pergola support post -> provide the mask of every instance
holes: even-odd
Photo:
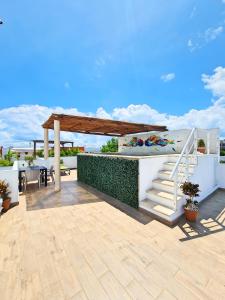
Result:
[[[55,178],[55,191],[57,192],[61,190],[61,186],[60,169],[60,121],[58,120],[54,120],[54,160]]]
[[[46,128],[44,128],[44,159],[46,160],[48,159],[49,149],[49,144],[48,129]]]

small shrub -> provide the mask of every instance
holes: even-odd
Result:
[[[13,166],[13,162],[9,161],[10,160],[0,159],[0,167],[6,167]]]
[[[225,150],[221,149],[220,152],[220,156],[225,156]]]
[[[199,139],[198,142],[198,147],[205,147],[205,143],[203,139]]]
[[[199,190],[199,184],[194,184],[190,182],[184,182],[180,187],[184,195],[188,196],[189,197],[186,201],[185,208],[189,209],[190,210],[198,210],[198,201],[194,201],[194,197],[199,197],[200,188]]]

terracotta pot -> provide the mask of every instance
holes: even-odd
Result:
[[[199,147],[198,146],[197,151],[203,154],[205,154],[206,150],[206,148],[204,147]]]
[[[11,199],[7,199],[3,201],[2,204],[3,209],[6,211],[9,209],[11,201]]]
[[[185,214],[186,220],[193,222],[196,221],[199,212],[197,211],[190,210],[186,208],[184,208],[184,212]]]

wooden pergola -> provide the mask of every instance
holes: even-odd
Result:
[[[112,120],[108,119],[103,119],[91,117],[78,116],[59,114],[52,114],[46,122],[42,126],[47,129],[54,129],[54,121],[57,120],[60,122],[60,130],[63,131],[74,132],[86,134],[102,135],[109,136],[122,136],[127,134],[144,132],[153,131],[163,131],[167,130],[166,126],[162,126],[143,124]]]
[[[49,128],[54,130],[54,144],[55,166],[55,190],[58,191],[61,189],[60,171],[60,131],[77,132],[75,133],[89,134],[109,136],[116,136],[118,137],[130,134],[153,131],[166,131],[168,127],[163,126],[144,124],[127,122],[114,120],[97,118],[91,117],[70,115],[60,114],[52,114],[46,122],[42,126],[44,129],[44,155],[45,159],[48,159],[48,144],[49,146],[48,132]]]

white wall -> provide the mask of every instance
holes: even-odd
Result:
[[[11,191],[10,198],[11,196],[11,201],[12,203],[20,201],[19,200],[18,182],[18,171],[17,166],[12,166],[14,167],[0,167],[0,180],[5,180],[9,185],[9,187]]]
[[[153,156],[149,158],[145,158],[139,159],[139,201],[145,200],[146,196],[146,191],[152,187],[152,181],[158,177],[158,172],[163,169],[163,163],[168,161],[168,156],[166,155],[160,155],[156,156]]]
[[[72,169],[75,168],[77,168],[77,156],[73,156],[69,157],[69,156],[67,157],[61,157],[65,166]],[[54,157],[49,157],[47,161],[43,158],[38,158],[33,162],[37,165],[42,165],[48,167],[46,168],[50,168],[53,164],[54,167]]]
[[[217,175],[218,157],[215,155],[199,155],[198,158],[198,164],[195,168],[194,173],[191,178],[190,177],[191,182],[199,184],[199,187],[201,191],[200,193],[200,197],[195,200],[199,201],[203,200],[209,194],[218,186],[217,179]]]
[[[219,186],[220,187],[225,189],[225,163],[218,163],[217,168],[217,182]],[[225,156],[224,159],[225,161]]]

